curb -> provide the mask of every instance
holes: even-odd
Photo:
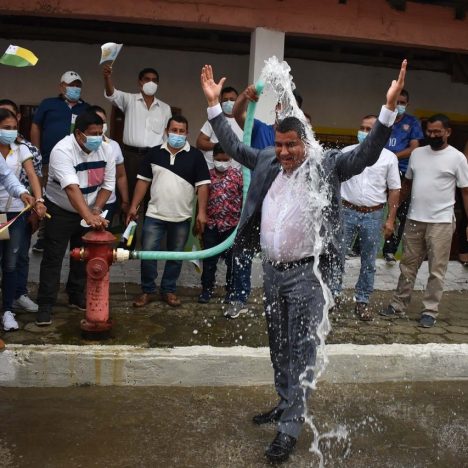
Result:
[[[272,372],[268,348],[235,347],[223,348],[200,346],[172,348],[145,348],[129,346],[9,345],[0,355],[0,386],[11,387],[61,387],[87,385],[114,386],[243,386],[272,384]],[[369,383],[391,381],[413,381],[468,380],[468,344],[434,344],[412,345],[399,344],[383,345],[362,345],[341,344],[326,346],[329,364],[321,379],[331,383]]]

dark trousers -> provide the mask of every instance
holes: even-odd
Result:
[[[29,251],[31,243],[31,238],[32,234],[31,225],[27,221],[27,217],[26,215],[25,230],[24,234],[22,237],[20,245],[17,256],[16,268],[17,272],[16,286],[15,299],[18,299],[21,295],[28,295],[27,284],[29,272]]]
[[[458,254],[468,254],[468,241],[466,235],[466,230],[468,222],[464,208],[463,201],[461,191],[458,187],[456,191],[457,197],[457,202],[461,208],[460,213],[461,211],[461,218],[460,218],[457,226],[458,242]]]
[[[55,304],[60,285],[60,277],[63,259],[66,252],[68,243],[70,243],[70,249],[83,246],[81,237],[88,231],[80,226],[81,217],[79,214],[67,211],[61,208],[48,200],[46,200],[46,206],[51,218],[46,218],[45,223],[44,238],[45,246],[41,263],[38,295],[37,302],[40,307],[50,307]],[[84,262],[70,260],[70,267],[66,289],[70,298],[80,298],[85,294],[86,282],[86,271]]]
[[[314,368],[318,343],[317,329],[323,315],[324,296],[321,286],[313,271],[313,262],[297,266],[284,271],[277,270],[272,264],[265,261],[263,266],[264,274],[264,304],[268,330],[271,360],[273,364],[275,387],[280,399],[279,407],[284,409],[277,429],[297,439],[304,421],[305,406],[314,374]]]
[[[219,254],[212,257],[207,258],[203,260],[203,268],[201,280],[203,291],[205,291],[212,295],[215,284],[215,277],[217,268],[217,264],[221,254]],[[203,234],[203,239],[204,249],[209,249],[219,244],[229,237],[235,228],[229,229],[226,231],[220,232],[216,227],[212,228],[206,227]],[[230,294],[232,290],[233,262],[232,249],[229,249],[223,253],[227,269],[226,272],[226,293]]]

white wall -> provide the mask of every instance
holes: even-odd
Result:
[[[200,68],[206,63],[212,63],[218,78],[222,75],[228,77],[226,84],[234,86],[241,91],[247,84],[249,56],[224,55],[130,47],[124,46],[114,68],[114,79],[118,88],[128,91],[137,91],[137,72],[146,66],[152,66],[159,71],[161,78],[157,96],[168,104],[182,108],[183,114],[189,119],[192,144],[206,117],[206,106],[199,84]],[[396,77],[396,70],[384,68],[293,59],[289,61],[297,87],[304,99],[303,109],[312,115],[314,127],[356,128],[363,114],[378,112],[385,99],[385,93],[391,80]],[[103,96],[103,80],[98,64],[100,57],[100,46],[74,43],[14,40],[10,41],[1,39],[0,51],[5,50],[10,43],[20,45],[33,51],[40,58],[37,67],[13,68],[0,65],[0,97],[8,97],[22,104],[38,104],[42,99],[57,94],[60,75],[70,69],[79,72],[84,81],[83,96],[86,101],[110,108]],[[411,109],[428,109],[449,113],[468,114],[468,85],[451,83],[449,75],[439,73],[412,71],[410,63],[406,85],[411,95]]]

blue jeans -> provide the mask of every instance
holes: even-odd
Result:
[[[168,251],[183,251],[189,235],[190,223],[190,219],[180,222],[171,222],[145,216],[144,220],[142,236],[142,249],[145,251],[156,251],[160,250],[161,241],[167,233],[167,247]],[[174,293],[176,289],[176,283],[181,271],[182,265],[182,261],[173,261],[166,261],[161,283],[161,293]],[[157,261],[153,260],[141,260],[141,288],[144,293],[154,293],[156,290],[157,266]]]
[[[232,254],[232,275],[231,273],[232,283],[227,285],[226,290],[227,294],[226,299],[231,302],[239,301],[243,303],[246,303],[251,291],[251,271],[253,254],[250,250],[242,249],[241,251],[235,250]]]
[[[355,287],[355,298],[357,302],[368,303],[374,287],[375,263],[381,240],[381,234],[383,214],[383,209],[378,210],[368,213],[362,213],[343,206],[344,238],[344,243],[343,247],[345,252],[350,248],[356,235],[358,235],[360,240],[361,250],[360,256],[361,262],[359,277]]]
[[[2,268],[2,311],[11,311],[16,292],[17,282],[17,265],[18,253],[25,234],[26,225],[25,216],[21,215],[9,228],[10,240],[4,240],[0,241],[0,256]],[[9,221],[19,213],[7,213],[7,220]]]

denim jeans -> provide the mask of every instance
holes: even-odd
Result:
[[[8,228],[10,239],[0,241],[0,256],[2,268],[2,311],[11,311],[15,297],[17,281],[17,265],[18,253],[25,234],[26,225],[25,216],[22,215]],[[9,221],[19,213],[7,213],[7,220]]]
[[[360,253],[361,264],[359,277],[355,287],[355,298],[357,302],[368,303],[369,298],[373,291],[375,270],[376,257],[380,246],[383,214],[383,209],[367,213],[362,213],[343,206],[344,242],[343,248],[345,253],[349,249],[356,235],[359,236],[361,248],[361,255]]]
[[[231,275],[232,283],[226,285],[226,293],[227,291],[226,299],[231,302],[238,302],[246,303],[251,291],[251,272],[253,253],[247,249],[237,250],[232,253],[232,271]]]
[[[183,251],[189,235],[190,223],[190,219],[180,222],[171,222],[145,216],[144,220],[143,229],[142,247],[144,251],[156,251],[160,250],[160,245],[163,238],[167,233],[167,247],[168,251]],[[174,293],[176,289],[176,283],[181,271],[182,265],[182,261],[173,261],[166,261],[161,283],[161,293]],[[144,293],[154,293],[156,290],[157,266],[157,261],[153,260],[141,260],[141,288]]]
[[[18,299],[21,295],[28,295],[27,284],[29,272],[29,251],[31,243],[31,238],[32,234],[31,225],[27,221],[27,215],[25,221],[25,232],[22,238],[19,250],[16,264],[17,266],[17,273],[16,288],[15,299]]]

